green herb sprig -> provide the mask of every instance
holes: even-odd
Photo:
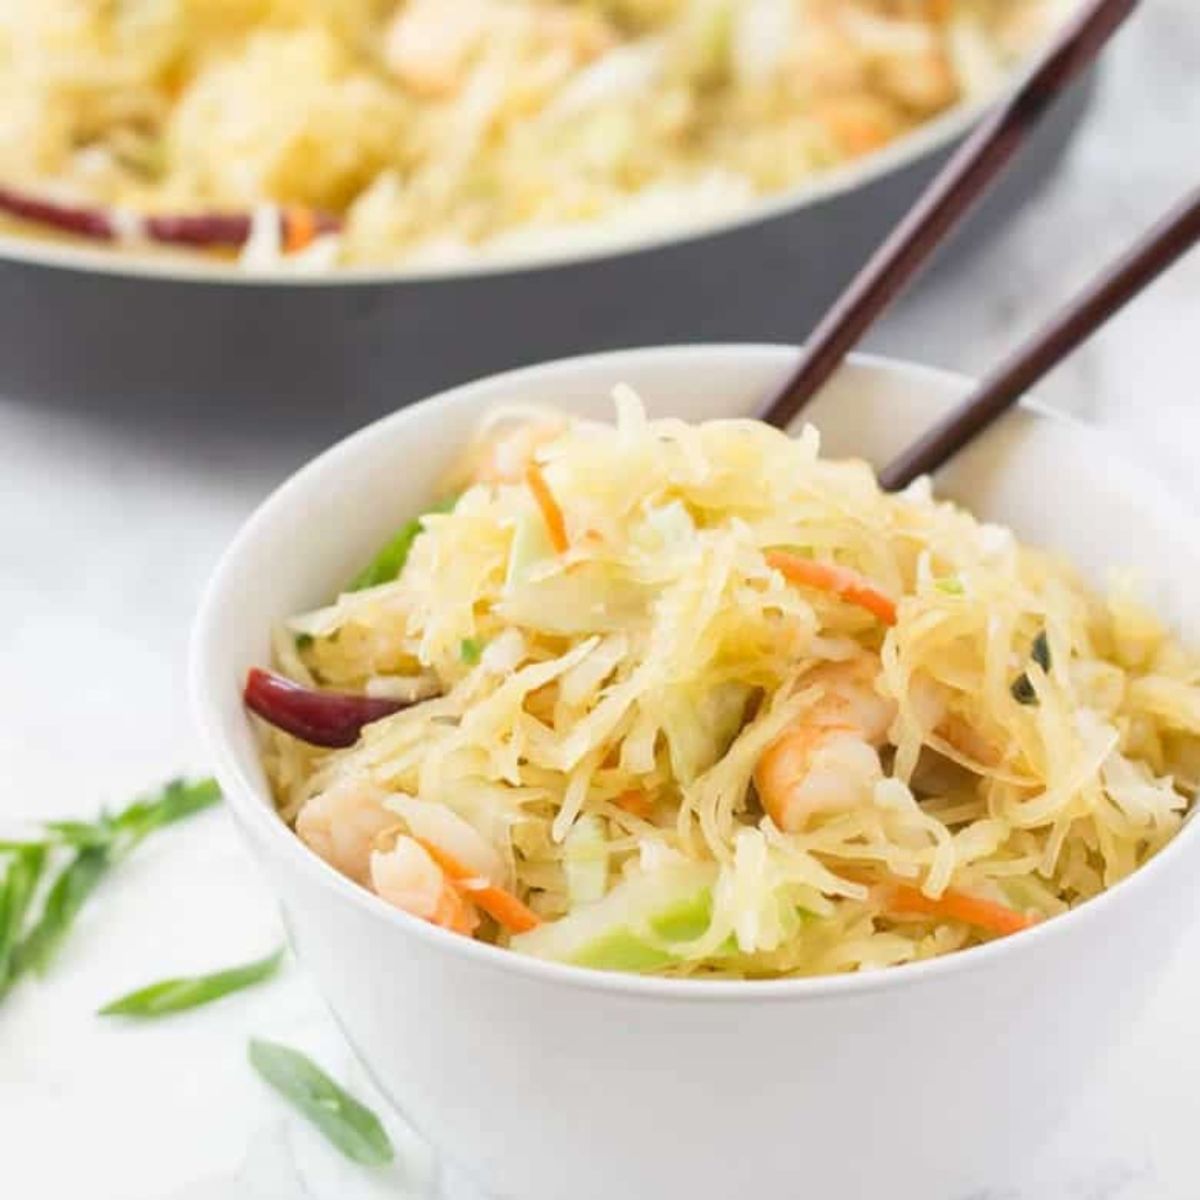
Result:
[[[87,899],[111,866],[113,861],[109,848],[97,845],[81,848],[54,880],[44,899],[40,915],[17,949],[11,971],[12,981],[28,970],[44,973]]]
[[[261,1077],[309,1119],[348,1159],[367,1166],[384,1166],[395,1157],[392,1143],[375,1113],[351,1096],[302,1053],[283,1045],[253,1038],[249,1045],[249,1061]]]
[[[212,778],[193,782],[173,780],[156,794],[136,800],[115,814],[104,814],[94,822],[64,821],[46,823],[43,839],[20,843],[6,843],[1,853],[8,861],[0,888],[0,999],[25,972],[45,972],[86,902],[103,878],[151,833],[210,807],[220,801],[220,789]],[[44,890],[39,911],[34,916],[35,898],[52,860],[60,859],[64,850],[71,853]]]
[[[26,845],[15,845],[5,851],[9,861],[3,877],[0,881],[0,997],[6,991],[14,974],[14,968],[27,915],[45,867],[47,856],[46,846],[38,844]]]
[[[107,1004],[99,1010],[99,1015],[135,1018],[156,1018],[202,1006],[270,979],[277,973],[284,957],[285,949],[281,947],[268,956],[239,966],[199,976],[168,979],[135,990]]]

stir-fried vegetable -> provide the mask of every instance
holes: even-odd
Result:
[[[689,943],[705,934],[711,923],[715,870],[706,864],[677,864],[619,883],[602,901],[578,908],[572,915],[515,939],[512,947],[530,955],[597,969],[640,972],[659,970],[681,960]]]
[[[350,705],[336,741],[280,719],[264,733],[265,759],[281,810],[313,852],[388,903],[450,932],[574,965],[685,976],[761,978],[873,969],[977,945],[1077,907],[1140,867],[1177,833],[1198,785],[1199,661],[1123,593],[1102,602],[1066,566],[920,488],[887,494],[864,463],[823,460],[815,430],[792,438],[752,421],[652,421],[629,388],[617,388],[615,425],[526,409],[489,414],[455,475],[468,485],[454,511],[427,524],[396,579],[290,619],[274,639],[281,669],[304,681],[304,704]],[[363,711],[367,700],[423,696],[408,708]],[[313,639],[298,658],[290,636],[300,629]],[[390,714],[363,734],[362,716]]]
[[[506,929],[514,933],[523,933],[535,928],[541,923],[539,918],[513,894],[489,882],[447,850],[430,840],[417,839],[424,848],[450,879],[468,896],[471,901]]]
[[[564,852],[563,869],[565,874],[567,897],[572,907],[592,903],[603,898],[607,891],[610,854],[603,820],[594,814],[583,814],[576,822],[564,840]]]
[[[1036,918],[1016,911],[1004,905],[956,890],[950,890],[935,898],[928,897],[917,888],[902,884],[886,884],[881,887],[880,896],[887,911],[902,916],[932,917],[961,922],[994,934],[1004,936],[1022,931],[1036,923]]]
[[[569,546],[564,515],[539,466],[531,462],[526,469],[526,481],[542,515],[551,544],[556,552],[565,553]]]
[[[768,563],[795,584],[830,593],[873,614],[888,626],[896,624],[896,606],[894,600],[854,571],[833,564],[823,563],[781,550],[771,550],[766,556]]]

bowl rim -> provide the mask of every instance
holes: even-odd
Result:
[[[437,266],[359,266],[306,274],[267,269],[249,269],[199,256],[140,253],[119,247],[0,231],[0,262],[79,272],[124,279],[166,281],[185,284],[312,290],[348,286],[374,287],[461,281],[547,272],[561,268],[580,267],[676,247],[762,225],[774,219],[800,213],[869,186],[922,161],[962,137],[1015,86],[1028,67],[1018,63],[996,90],[956,105],[861,158],[821,172],[790,187],[698,222],[590,242],[536,252],[483,255]]]
[[[931,959],[865,972],[765,980],[702,980],[611,972],[535,958],[448,932],[392,907],[309,851],[263,799],[258,785],[242,770],[237,754],[221,733],[216,675],[212,665],[218,654],[213,635],[220,613],[237,590],[237,561],[271,515],[338,460],[351,461],[363,446],[402,427],[418,411],[447,404],[467,403],[473,393],[498,386],[515,387],[530,376],[622,365],[634,359],[727,359],[731,355],[785,361],[798,355],[799,347],[777,343],[711,343],[664,345],[578,355],[497,373],[439,392],[370,422],[307,461],[257,505],[222,553],[205,588],[191,629],[187,678],[193,712],[234,816],[245,828],[274,843],[284,864],[380,923],[426,942],[428,949],[537,982],[638,999],[698,1003],[822,1001],[932,984],[944,976],[984,969],[1002,957],[1026,957],[1038,947],[1059,940],[1152,886],[1168,865],[1194,849],[1200,822],[1186,819],[1178,834],[1146,864],[1087,903],[1015,935]],[[1185,510],[1151,473],[1122,453],[1115,435],[1028,397],[1019,406],[1027,418],[1057,423],[1092,443],[1106,461],[1145,485],[1146,507],[1178,530],[1187,544],[1198,542]],[[964,374],[881,355],[856,353],[847,358],[850,365],[966,391],[973,381]]]

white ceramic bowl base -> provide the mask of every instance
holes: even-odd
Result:
[[[278,618],[325,602],[402,519],[420,510],[480,416],[500,401],[534,401],[607,416],[613,383],[636,386],[652,413],[699,419],[750,413],[786,374],[794,349],[744,346],[648,350],[578,359],[486,380],[395,414],[333,449],[293,478],[256,513],[223,560],[198,617],[193,659],[193,696],[229,801],[280,897],[293,942],[364,1061],[407,1118],[493,1195],[518,1200],[725,1199],[744,1193],[761,1200],[963,1200],[1032,1155],[1088,1083],[1141,1005],[1188,919],[1200,857],[1193,825],[1143,871],[1090,905],[1015,938],[927,964],[868,975],[760,984],[696,984],[591,973],[534,962],[447,934],[386,907],[311,856],[275,817],[238,692],[247,667],[268,661],[268,629]],[[1193,599],[1200,567],[1191,521],[1154,482],[1121,461],[1106,436],[1029,408],[959,458],[941,488],[1037,544],[1065,551],[1099,583],[1110,566],[1143,568],[1154,600],[1189,639],[1200,637]],[[880,464],[962,394],[967,381],[920,368],[858,358],[810,411],[830,454],[861,454]]]

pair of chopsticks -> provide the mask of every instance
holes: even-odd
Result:
[[[1002,173],[1056,98],[1093,62],[1140,0],[1090,0],[1052,45],[1007,102],[964,144],[819,323],[796,369],[777,396],[763,409],[760,419],[778,428],[787,428],[833,374],[855,343],[927,261],[931,254]],[[1020,399],[1025,392],[1200,240],[1200,191],[1200,186],[994,371],[960,405],[880,472],[880,484],[888,491],[900,490],[919,476],[937,469]]]

